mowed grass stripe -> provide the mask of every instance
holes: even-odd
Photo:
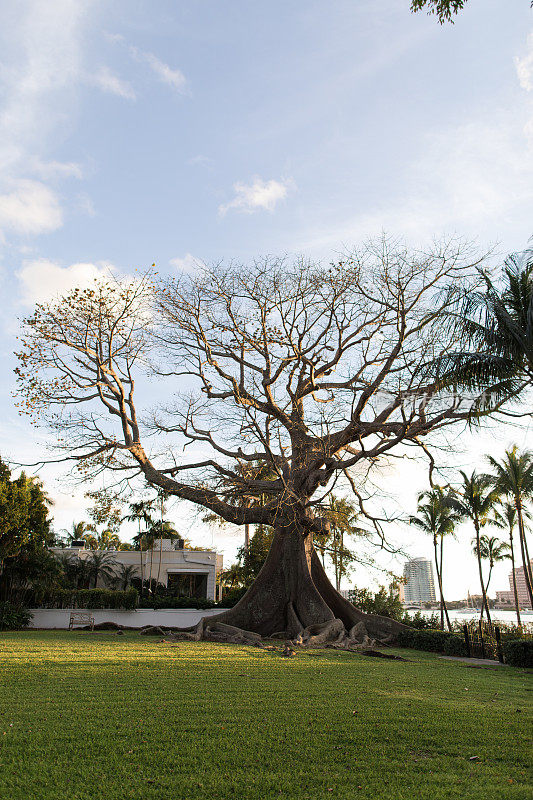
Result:
[[[123,636],[60,632],[0,633],[0,797],[12,800],[31,798],[66,800],[137,798],[310,798],[327,797],[406,798],[530,799],[531,680],[524,672],[508,668],[474,669],[425,654],[404,652],[410,663],[379,660],[325,650],[298,653],[294,659],[283,659],[273,652],[206,643],[161,644],[133,633]],[[480,762],[468,761],[475,754]]]

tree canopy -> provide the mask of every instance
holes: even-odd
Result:
[[[41,481],[37,478],[28,476],[23,472],[17,479],[12,479],[10,470],[0,458],[0,564],[5,558],[17,555],[23,546],[30,544],[49,544],[53,539],[49,509],[52,503],[45,493]]]
[[[427,454],[427,436],[468,419],[474,399],[455,393],[428,373],[427,365],[451,352],[457,343],[454,330],[434,330],[450,305],[450,289],[470,289],[479,279],[476,268],[481,261],[463,243],[452,241],[416,252],[383,239],[329,265],[267,258],[242,268],[221,265],[195,276],[160,279],[152,276],[112,283],[98,282],[52,303],[39,305],[25,321],[17,373],[21,408],[56,431],[58,445],[86,476],[112,469],[123,484],[139,476],[169,495],[194,502],[234,524],[270,525],[276,531],[266,564],[245,598],[220,621],[260,632],[309,630],[313,624],[342,624],[349,630],[362,621],[330,584],[313,549],[313,538],[329,527],[318,509],[335,486],[344,481],[352,488],[363,517],[366,513],[359,481],[380,457],[410,449]],[[157,402],[147,414],[137,403],[136,387],[141,376],[148,373],[156,377]],[[239,496],[265,499],[260,503],[239,502]],[[367,632],[375,623],[364,618]]]

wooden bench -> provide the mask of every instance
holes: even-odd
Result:
[[[69,625],[69,630],[72,630],[75,625],[84,625],[82,626],[91,625],[91,632],[94,628],[95,621],[93,616],[87,612],[71,612],[70,616]]]

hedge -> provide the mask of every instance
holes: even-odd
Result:
[[[432,652],[443,653],[447,655],[462,656],[467,656],[466,645],[462,636],[454,633],[438,630],[421,630],[409,628],[407,630],[401,631],[398,635],[396,642],[397,646]]]
[[[80,589],[76,590],[66,589],[55,589],[49,592],[40,604],[40,607],[51,608],[76,608],[99,609],[118,609],[133,610],[137,607],[138,599],[138,592],[134,587],[124,591],[104,589]]]
[[[504,641],[504,655],[506,663],[512,666],[526,668],[533,668],[533,639],[509,639]]]
[[[156,595],[151,596],[142,596],[139,601],[139,606],[143,608],[162,609],[210,609],[215,607],[215,602],[204,598],[182,597],[178,597],[171,595]]]

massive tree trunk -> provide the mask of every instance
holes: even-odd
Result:
[[[310,534],[304,534],[297,524],[277,529],[267,558],[256,580],[241,600],[231,609],[218,615],[204,618],[196,630],[196,638],[224,638],[224,634],[246,637],[247,632],[263,637],[277,636],[311,646],[329,643],[349,645],[359,643],[369,644],[373,640],[383,643],[393,642],[399,631],[406,627],[389,618],[362,613],[340,595],[330,582],[313,547]]]

